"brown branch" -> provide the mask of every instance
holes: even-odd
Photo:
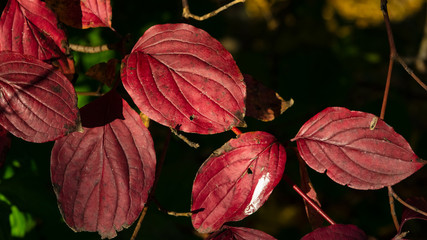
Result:
[[[427,212],[421,210],[407,203],[403,200],[395,193],[391,187],[389,187],[389,191],[395,199],[401,203],[403,205],[409,209],[415,212],[423,215],[427,217]]]
[[[172,216],[181,217],[191,217],[193,213],[194,212],[179,212],[169,211],[163,208],[159,202],[158,202],[156,198],[152,197],[152,199],[151,199],[157,206],[159,211],[163,212],[164,213]]]
[[[191,141],[186,137],[183,135],[179,133],[178,132],[177,130],[171,127],[170,128],[171,132],[176,136],[183,141],[188,145],[191,147],[195,148],[197,149],[200,145],[197,143]]]
[[[143,209],[141,214],[139,218],[136,226],[132,235],[130,239],[133,240],[135,240],[139,231],[143,220],[147,212],[148,208],[147,204]]]
[[[388,188],[389,203],[390,207],[390,209],[391,213],[394,224],[397,231],[399,231],[399,221],[398,221],[395,209],[393,194],[392,193],[393,191],[390,185]]]
[[[192,18],[196,20],[201,21],[205,20],[214,16],[230,7],[238,3],[242,3],[246,1],[244,0],[235,0],[213,11],[202,16],[195,15],[191,13],[189,8],[188,1],[186,0],[182,0],[183,9],[182,16],[187,19],[190,18]]]
[[[71,44],[70,42],[69,47],[70,49],[77,52],[90,53],[97,53],[106,51],[113,50],[112,46],[111,46],[108,44],[106,44],[98,46],[84,46],[76,44]]]
[[[412,70],[412,69],[409,68],[405,62],[400,56],[396,56],[395,58],[402,66],[411,77],[423,88],[427,91],[427,85],[424,83],[422,81],[419,77],[416,76]]]

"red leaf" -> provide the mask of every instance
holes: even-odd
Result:
[[[107,27],[112,28],[112,21],[111,23],[112,15],[112,11],[111,7],[110,0],[81,0],[82,22],[82,29],[88,28],[103,27]]]
[[[85,29],[89,28],[102,27],[107,27],[111,28],[112,11],[111,7],[110,0],[45,0],[51,9],[52,8],[58,16],[59,20],[64,23],[72,27],[77,28]]]
[[[136,112],[113,90],[109,93],[87,105],[81,109],[84,133],[76,132],[55,142],[51,157],[51,171],[52,181],[62,215],[69,226],[76,231],[97,231],[103,237],[112,238],[116,236],[116,232],[128,227],[139,215],[145,204],[154,180],[155,170],[155,154],[151,136]]]
[[[194,181],[192,193],[192,205],[191,210],[195,212],[192,216],[192,223],[196,230],[202,233],[207,233],[215,231],[221,228],[224,223],[230,221],[238,221],[255,212],[262,206],[282,177],[286,161],[286,154],[283,146],[278,143],[274,136],[264,132],[250,132],[239,135],[237,139],[232,139],[220,148],[215,151],[204,163],[199,170]]]
[[[8,133],[0,124],[0,168],[2,167],[6,159],[6,157],[7,153],[11,146],[11,140],[9,136],[8,137]]]
[[[275,238],[261,231],[254,229],[239,227],[234,227],[224,226],[221,230],[210,235],[207,239],[208,240],[246,240],[250,239],[265,240],[275,240]]]
[[[328,240],[332,239],[353,240],[367,240],[368,238],[366,234],[361,230],[354,225],[334,224],[336,225],[331,225],[326,227],[320,228],[317,229],[301,238],[301,240]]]
[[[294,139],[297,143],[299,152],[302,157],[309,166],[319,172],[327,171],[327,175],[337,183],[357,189],[377,189],[396,184],[420,169],[424,164],[415,154],[405,139],[384,122],[372,114],[354,111],[339,107],[330,107],[319,113],[304,124]]]
[[[186,24],[167,24],[154,26],[147,30],[134,47],[131,53],[123,60],[122,79],[124,86],[140,110],[151,119],[169,127],[178,128],[182,131],[203,134],[211,134],[226,131],[235,126],[244,126],[243,118],[245,111],[244,99],[246,94],[246,88],[241,74],[230,53],[216,40],[204,31]]]
[[[30,56],[25,56],[18,53],[3,51],[0,55],[0,123],[3,127],[14,135],[27,141],[36,142],[45,142],[54,140],[81,128],[79,113],[77,106],[77,97],[71,82],[60,72],[54,70],[52,66]]]
[[[74,74],[74,62],[66,57],[66,48],[67,40],[64,31],[58,28],[58,23],[55,15],[51,10],[47,8],[45,3],[39,0],[9,0],[2,14],[0,22],[0,51],[8,50],[21,53],[26,55],[30,55],[44,61],[49,61],[61,68],[64,74]]]

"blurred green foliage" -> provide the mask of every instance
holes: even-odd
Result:
[[[241,131],[263,130],[273,134],[287,147],[288,161],[284,172],[298,183],[298,162],[289,140],[295,136],[302,124],[315,114],[329,106],[341,106],[354,110],[364,111],[379,115],[386,77],[389,52],[387,36],[383,25],[360,28],[353,22],[338,15],[333,16],[335,27],[331,28],[324,13],[327,2],[314,0],[283,0],[269,1],[270,17],[255,17],[249,14],[244,4],[237,5],[214,17],[202,22],[181,18],[182,7],[180,0],[136,1],[117,1],[112,1],[114,32],[106,28],[80,30],[67,28],[70,43],[93,46],[117,42],[128,33],[131,37],[127,52],[148,27],[156,24],[186,22],[205,30],[224,44],[233,55],[242,72],[249,74],[266,85],[274,89],[285,99],[294,98],[295,105],[273,122],[266,123],[247,118],[248,128]],[[0,169],[0,194],[8,201],[0,200],[0,239],[10,239],[19,235],[26,239],[100,239],[96,233],[73,233],[62,220],[50,182],[49,158],[53,143],[33,144],[14,138],[4,167]],[[382,239],[391,239],[395,233],[390,214],[386,190],[368,191],[353,190],[335,183],[325,176],[308,169],[323,208],[336,222],[357,225],[369,235]],[[171,143],[155,194],[157,201],[168,211],[185,212],[190,210],[192,181],[199,167],[211,152],[234,136],[231,132],[211,136],[187,135],[192,141],[200,143],[201,147],[196,150],[174,137]],[[427,95],[401,67],[396,64],[392,78],[391,90],[385,120],[399,133],[405,137],[420,157],[427,158]],[[235,226],[253,227],[264,231],[279,239],[298,239],[311,231],[301,198],[285,183],[280,183],[262,209],[240,222],[230,223]],[[151,204],[137,239],[200,239],[194,232],[189,218],[172,217],[158,211],[156,204]],[[392,25],[399,54],[409,60],[416,57],[421,42],[426,15],[424,11],[419,11]],[[106,62],[111,58],[120,59],[124,56],[114,50],[96,54],[72,53],[76,62],[77,78],[75,84],[77,92],[96,91],[100,83],[84,75],[90,67],[100,62]],[[403,197],[420,196],[427,197],[425,186],[427,173],[425,168],[395,186],[395,191]],[[202,15],[224,4],[226,0],[189,0],[191,13]],[[150,128],[158,155],[163,151],[164,142],[169,130],[152,122]],[[119,233],[118,239],[130,239],[134,226]],[[96,97],[79,96],[79,108],[92,101]],[[8,217],[21,220],[26,223],[18,229]],[[415,232],[421,240],[427,238],[422,232]],[[416,72],[422,79],[426,79],[426,73]],[[397,203],[398,216],[403,208]],[[415,225],[414,230],[423,228]]]

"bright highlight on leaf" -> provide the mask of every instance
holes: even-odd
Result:
[[[246,87],[243,81],[243,77],[229,52],[216,40],[204,31],[186,24],[167,24],[163,25],[156,25],[147,30],[134,47],[131,53],[123,60],[122,73],[121,77],[125,88],[141,111],[151,119],[162,124],[182,131],[203,134],[212,134],[226,131],[236,126],[244,126],[245,104]]]
[[[330,107],[317,114],[303,125],[293,141],[297,141],[298,149],[301,156],[310,167],[319,172],[327,171],[327,175],[337,183],[357,189],[377,189],[398,183],[418,170],[425,164],[415,155],[410,146],[402,136],[398,134],[387,124],[372,114],[354,111],[339,107]]]
[[[275,187],[281,179],[285,167],[286,159],[286,154],[284,149],[273,136],[265,132],[250,132],[239,135],[237,139],[232,139],[212,154],[199,169],[193,184],[191,210],[197,212],[192,215],[192,222],[195,229],[200,232],[207,233],[215,231],[221,228],[224,223],[230,221],[238,221],[252,214],[260,208],[268,198]]]
[[[63,30],[58,27],[58,22],[56,16],[51,10],[47,8],[45,3],[39,0],[9,0],[2,14],[0,22],[0,51],[12,51],[33,56],[41,60],[51,63],[60,68],[63,73],[68,76],[74,74],[74,64],[72,60],[67,58],[66,51],[67,38]]]
[[[34,142],[45,142],[55,140],[69,133],[81,129],[79,112],[77,105],[77,96],[71,83],[61,72],[57,71],[50,65],[33,57],[6,51],[0,52],[0,125],[14,135],[27,141]]]
[[[55,142],[51,157],[51,177],[60,210],[67,224],[76,231],[97,231],[104,238],[112,238],[116,236],[116,232],[128,227],[137,219],[147,200],[148,195],[154,181],[155,169],[155,155],[153,143],[150,133],[143,124],[139,116],[113,89],[112,91],[81,109],[84,133],[76,132]]]

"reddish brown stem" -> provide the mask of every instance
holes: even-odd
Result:
[[[297,186],[287,175],[283,175],[283,178],[303,199],[311,206],[327,221],[332,225],[334,225],[336,224],[320,207],[314,202]]]
[[[243,133],[236,127],[233,127],[231,130],[238,136]]]
[[[387,103],[388,99],[389,90],[390,88],[391,78],[394,61],[391,56],[390,56],[388,72],[387,77],[386,84],[384,92],[383,100],[381,109],[380,118],[380,119],[384,120],[386,108]]]

